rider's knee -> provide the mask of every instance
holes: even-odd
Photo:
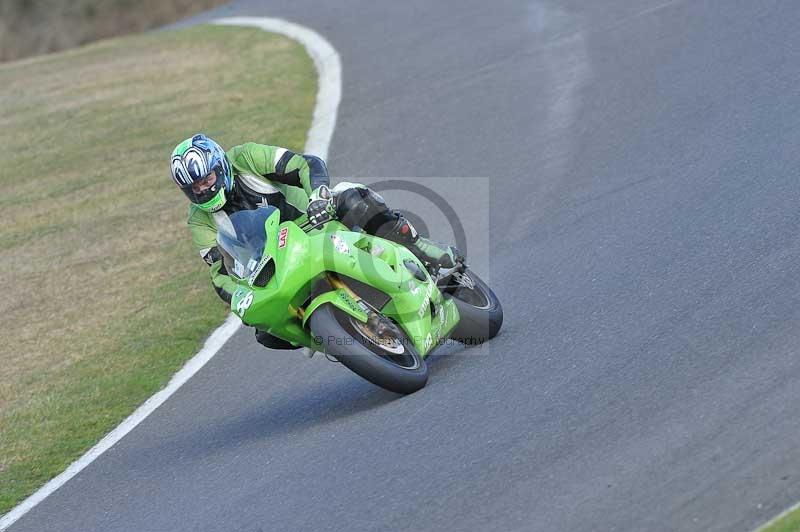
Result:
[[[369,231],[372,224],[376,222],[382,224],[390,211],[382,197],[366,186],[349,183],[339,183],[334,189],[334,193],[337,217],[349,227],[358,226]]]

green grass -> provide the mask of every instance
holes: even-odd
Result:
[[[800,505],[794,509],[775,521],[770,523],[766,526],[759,529],[759,532],[795,532],[800,531]]]
[[[6,320],[0,350],[0,513],[4,513],[76,459],[157,390],[199,349],[209,332],[222,322],[228,311],[211,289],[207,265],[193,252],[185,222],[187,201],[170,180],[168,159],[174,144],[200,130],[227,146],[251,140],[302,150],[317,90],[313,65],[299,44],[258,30],[208,26],[100,42],[81,49],[0,66],[0,144],[3,148],[0,183],[4,223],[0,225],[0,261],[4,290],[0,311]]]

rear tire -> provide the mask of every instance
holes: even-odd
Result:
[[[325,304],[316,309],[309,318],[309,326],[314,336],[322,340],[317,348],[333,356],[350,370],[377,386],[396,393],[410,394],[424,387],[428,378],[428,368],[424,359],[420,356],[406,336],[398,329],[397,342],[392,344],[391,349],[381,347],[364,335],[353,322],[357,320],[331,304]]]
[[[450,334],[451,338],[467,345],[479,345],[497,335],[502,326],[503,320],[503,311],[499,300],[489,286],[472,271],[467,269],[444,279],[444,283],[440,283],[440,288],[445,296],[453,300],[460,313],[460,321]]]

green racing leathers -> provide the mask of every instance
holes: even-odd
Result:
[[[250,210],[269,205],[279,209],[281,222],[296,220],[305,213],[311,193],[320,186],[329,184],[329,176],[324,162],[318,157],[294,153],[284,148],[249,142],[232,148],[226,153],[233,170],[233,186],[222,208],[210,214],[192,203],[189,208],[188,223],[195,248],[210,267],[212,284],[222,299],[229,303],[236,286],[225,269],[216,241],[218,226],[230,223],[229,215],[242,210]],[[388,208],[382,197],[364,185],[342,182],[332,189],[337,218],[350,228],[358,227],[369,233],[404,245],[424,261],[450,267],[455,264],[459,253],[453,248],[443,247],[418,236],[412,225],[400,214]]]

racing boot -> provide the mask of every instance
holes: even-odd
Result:
[[[456,247],[443,244],[420,236],[408,220],[401,214],[395,212],[396,221],[385,233],[379,236],[404,245],[418,258],[423,262],[435,265],[442,268],[449,269],[455,267],[459,261],[463,261],[464,257]]]
[[[464,258],[456,246],[450,246],[422,237],[418,237],[416,242],[408,248],[419,258],[424,262],[429,262],[437,265],[443,268],[448,269],[455,267],[458,262],[464,260]]]

